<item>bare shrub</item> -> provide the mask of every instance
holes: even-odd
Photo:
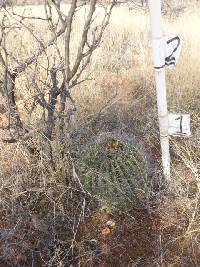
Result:
[[[0,58],[3,69],[1,69],[1,83],[3,87],[3,94],[6,99],[9,113],[7,125],[1,127],[7,130],[10,137],[7,141],[10,142],[32,138],[38,134],[42,137],[49,147],[48,158],[53,161],[51,142],[54,139],[59,140],[62,147],[69,127],[71,119],[76,109],[75,103],[70,94],[71,89],[81,83],[89,79],[89,76],[81,76],[90,62],[92,54],[99,46],[105,29],[109,22],[109,20],[114,3],[101,7],[101,19],[96,24],[95,19],[95,12],[98,2],[92,0],[89,5],[85,5],[74,0],[69,7],[65,6],[68,11],[64,11],[61,5],[61,1],[46,1],[43,7],[44,11],[42,16],[31,15],[17,12],[13,6],[7,7],[7,1],[1,8],[1,51]],[[77,12],[85,16],[82,21],[81,30],[76,48],[72,50],[73,45],[72,38]],[[28,112],[29,120],[24,122],[18,109],[17,104],[19,98],[24,105],[28,104]],[[38,23],[46,29],[47,33],[43,37],[32,28],[30,21]],[[22,75],[24,80],[22,84],[26,86],[27,93],[19,93],[17,82]],[[28,53],[25,39],[21,33],[23,30],[27,34],[25,38],[29,38],[32,43],[32,48],[37,47]],[[20,44],[20,49],[17,44],[14,48],[9,47],[9,38],[15,35],[17,36],[16,42]],[[33,122],[33,113],[40,110],[35,117],[38,127]],[[19,49],[21,50],[21,55],[17,54]]]

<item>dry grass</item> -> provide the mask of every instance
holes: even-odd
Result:
[[[200,65],[199,10],[194,7],[187,10],[175,20],[166,19],[166,32],[180,34],[184,39],[180,61],[175,71],[171,70],[167,71],[167,77],[169,108],[171,112],[183,112],[190,113],[192,118],[192,138],[183,140],[172,138],[171,142],[172,162],[172,185],[170,189],[166,189],[161,176],[158,128],[157,124],[155,88],[151,60],[151,46],[148,14],[143,11],[131,11],[124,7],[115,9],[101,46],[94,55],[87,71],[94,79],[74,88],[72,93],[78,109],[73,121],[72,138],[72,165],[77,179],[73,185],[69,184],[68,174],[59,157],[59,152],[55,143],[56,170],[51,170],[44,153],[39,157],[30,155],[23,144],[11,145],[0,144],[1,212],[0,238],[1,266],[69,266],[71,262],[75,266],[138,266],[187,267],[200,265],[199,236],[200,232],[199,199],[200,137],[199,133],[200,117],[199,103],[200,95]],[[35,49],[36,44],[25,29],[21,45],[10,43],[10,49],[22,59]],[[31,96],[33,88],[29,87],[27,76],[31,74],[31,67],[25,75],[20,76],[17,81],[18,97],[23,102]],[[137,163],[137,170],[132,176],[137,185],[124,196],[121,191],[124,185],[120,180],[131,177],[129,164]],[[125,153],[120,153],[120,147],[112,147],[112,142],[120,141],[132,154],[137,147],[149,164],[145,168],[143,162]],[[100,180],[103,176],[107,179],[102,188],[109,188],[108,192],[93,192],[88,186],[94,178]],[[82,16],[81,12],[77,17],[72,46],[76,47]],[[46,62],[46,57],[41,57],[38,63],[38,80],[47,78],[42,67]],[[130,192],[137,198],[137,205],[127,205]],[[29,7],[33,13],[41,13],[41,7]],[[106,224],[110,220],[114,221],[114,226],[111,230]],[[48,52],[54,61],[55,50],[51,48]],[[33,29],[36,33],[41,25],[35,24]],[[32,122],[34,126],[39,113],[36,113]],[[25,106],[21,103],[21,113],[25,113]],[[126,189],[134,185],[126,181]],[[9,39],[22,38],[17,34]],[[137,179],[144,181],[145,176],[145,183],[138,183]],[[113,150],[107,153],[105,147]],[[38,138],[38,147],[42,143]],[[142,171],[138,178],[138,169]],[[45,38],[43,32],[38,32]],[[29,119],[24,115],[24,121]],[[101,137],[109,135],[108,139]],[[62,39],[59,46],[63,45]],[[31,39],[32,45],[28,45]],[[117,256],[119,261],[114,260]]]

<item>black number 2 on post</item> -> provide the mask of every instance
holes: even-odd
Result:
[[[165,66],[176,65],[176,59],[174,55],[174,54],[178,49],[181,43],[180,37],[176,36],[177,37],[174,37],[171,39],[167,41],[167,45],[168,45],[173,42],[177,42],[177,44],[171,54],[165,58]]]

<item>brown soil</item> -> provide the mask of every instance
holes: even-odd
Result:
[[[187,232],[189,221],[175,208],[169,211],[167,202],[173,202],[173,199],[163,198],[163,203],[161,203],[163,214],[159,213],[159,217],[157,214],[159,207],[156,208],[156,212],[149,212],[145,209],[139,209],[133,208],[125,213],[121,211],[112,211],[105,205],[89,216],[79,227],[74,244],[74,250],[72,264],[73,267],[159,267],[195,267],[200,266],[200,250],[197,240],[198,236],[196,236],[195,243],[191,233],[189,236]],[[37,267],[47,266],[37,256],[34,260],[34,266],[28,254],[41,244],[46,243],[51,238],[51,234],[45,225],[45,221],[33,216],[32,221],[24,220],[13,234],[9,230],[9,225],[12,223],[8,221],[9,213],[8,215],[2,205],[0,209],[1,224],[0,222],[1,235],[9,234],[6,239],[8,247],[5,243],[0,243],[0,253],[6,255],[5,249],[9,247],[12,250],[6,262],[0,260],[0,267],[12,266]],[[60,222],[61,231],[63,240],[67,243],[70,239],[65,228],[66,222]],[[66,247],[63,251],[68,251]],[[65,267],[70,265],[61,265]],[[8,234],[5,230],[8,229]]]
[[[157,245],[158,226],[159,222],[158,218],[152,217],[147,210],[139,210],[133,209],[129,215],[118,212],[115,214],[102,210],[94,215],[80,230],[80,238],[83,232],[88,244],[88,250],[90,250],[90,256],[82,257],[79,263],[82,266],[116,267],[129,266],[143,266],[150,267],[155,257],[155,248]]]
[[[126,267],[130,266],[145,267],[156,267],[160,266],[165,267],[193,267],[200,266],[200,251],[199,247],[194,245],[191,238],[188,238],[186,231],[189,222],[176,210],[172,216],[176,216],[177,224],[173,224],[170,217],[166,217],[165,220],[155,214],[151,214],[145,209],[138,210],[134,209],[127,214],[120,212],[113,213],[106,208],[104,208],[92,216],[79,230],[79,239],[78,243],[79,251],[79,256],[76,262],[77,266],[114,267]]]

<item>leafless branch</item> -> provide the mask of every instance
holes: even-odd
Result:
[[[61,144],[61,150],[63,153],[66,136],[71,126],[72,118],[76,109],[76,104],[70,92],[73,87],[91,79],[89,74],[85,77],[81,78],[83,73],[90,63],[93,53],[99,46],[106,28],[108,24],[114,4],[114,0],[110,5],[105,6],[105,14],[100,25],[95,25],[95,12],[97,4],[97,0],[90,0],[85,10],[87,15],[80,33],[80,41],[73,60],[72,45],[73,26],[76,22],[75,17],[85,3],[80,3],[76,0],[71,0],[69,11],[66,15],[61,9],[61,0],[44,0],[44,6],[45,16],[27,16],[25,11],[21,14],[17,14],[14,8],[8,8],[4,5],[1,10],[3,13],[0,26],[0,60],[2,67],[3,76],[1,79],[1,86],[3,86],[9,108],[8,129],[16,128],[18,135],[11,134],[10,140],[23,140],[23,135],[34,137],[28,133],[32,131],[32,127],[30,122],[26,125],[21,118],[17,108],[17,89],[16,85],[21,76],[25,77],[32,95],[20,103],[29,102],[30,106],[27,110],[30,121],[34,110],[40,110],[41,115],[36,118],[41,121],[43,135],[43,139],[47,141],[49,149],[48,155],[50,160],[53,161],[53,157],[51,145],[51,141],[54,137],[56,130]],[[22,60],[16,53],[6,46],[8,35],[16,34],[20,34],[18,27],[26,32],[33,38],[34,42],[39,48]],[[48,34],[51,36],[46,43],[30,25],[33,20],[42,22],[48,30]],[[46,78],[40,78],[39,75],[41,67],[44,73]],[[22,40],[20,48],[26,50]],[[40,63],[41,55],[46,63]],[[60,43],[64,42],[64,50]],[[54,55],[49,54],[50,48]]]

